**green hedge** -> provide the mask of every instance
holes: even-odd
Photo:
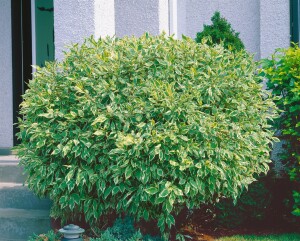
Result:
[[[135,219],[156,220],[166,239],[170,229],[176,223],[174,218],[184,207],[193,208],[205,203],[212,203],[224,197],[230,197],[236,200],[242,191],[255,180],[254,175],[268,171],[270,145],[274,139],[267,120],[276,116],[276,108],[268,93],[262,90],[255,73],[256,67],[252,57],[244,51],[233,53],[220,46],[209,46],[205,44],[198,44],[189,38],[178,40],[162,35],[156,37],[146,34],[139,38],[105,39],[96,40],[89,38],[81,45],[75,44],[70,48],[62,62],[47,63],[45,68],[38,68],[24,96],[24,101],[21,106],[21,114],[25,117],[19,120],[20,133],[17,135],[22,142],[16,149],[28,176],[27,182],[30,188],[40,195],[49,196],[53,201],[52,216],[66,219],[83,215],[90,224],[95,224],[101,215],[113,212],[131,214]]]
[[[287,164],[288,171],[291,181],[299,183],[300,179],[300,99],[300,48],[296,45],[287,49],[280,49],[275,52],[271,59],[266,59],[262,61],[262,68],[260,72],[267,80],[267,88],[272,91],[272,94],[278,98],[275,103],[282,112],[282,113],[276,122],[276,128],[281,131],[280,138],[286,141],[287,143],[286,147],[281,156],[283,162]],[[293,214],[300,217],[300,188],[297,188],[294,192],[295,205]]]

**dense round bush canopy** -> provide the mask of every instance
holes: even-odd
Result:
[[[20,133],[18,135],[23,142],[16,148],[28,175],[28,186],[38,194],[49,196],[53,201],[52,215],[62,217],[83,212],[87,221],[92,223],[102,215],[114,211],[118,213],[126,212],[138,219],[155,219],[162,232],[174,224],[174,216],[184,207],[193,208],[205,203],[213,202],[223,197],[237,198],[244,188],[254,181],[254,175],[267,172],[268,168],[270,145],[273,139],[267,120],[273,118],[276,109],[267,92],[263,91],[254,72],[256,68],[251,56],[244,52],[232,53],[219,45],[212,47],[204,43],[198,44],[188,37],[178,40],[162,35],[156,37],[146,34],[141,37],[127,37],[120,39],[109,38],[97,40],[89,38],[81,45],[75,45],[70,48],[61,62],[48,63],[45,68],[38,68],[24,96],[21,111],[25,118],[19,120]]]

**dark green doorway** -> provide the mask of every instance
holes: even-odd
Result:
[[[24,94],[27,88],[27,83],[32,77],[33,70],[32,65],[38,65],[43,67],[46,61],[54,60],[54,15],[53,0],[11,0],[12,38],[12,66],[13,88],[13,122],[16,123],[19,116],[19,107],[22,101],[22,94]],[[18,144],[18,141],[15,135],[18,131],[18,129],[15,124],[13,128],[14,132],[14,145]]]
[[[33,49],[33,64],[43,67],[45,65],[45,61],[50,61],[54,60],[54,11],[53,0],[36,0],[32,7],[34,10],[33,27],[34,25],[33,38],[33,46],[36,45]]]

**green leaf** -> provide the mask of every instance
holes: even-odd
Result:
[[[67,182],[68,191],[71,192],[75,187],[75,181],[73,180],[69,180],[71,181]]]
[[[112,195],[113,195],[117,194],[120,190],[119,186],[117,186],[113,188],[112,191]]]
[[[69,153],[71,149],[70,146],[66,145],[68,146],[64,146],[62,152],[63,150],[63,156],[65,156]]]
[[[75,200],[71,197],[70,196],[69,202],[69,206],[70,210],[73,210],[75,206]]]
[[[76,147],[80,142],[76,139],[74,139],[73,142],[75,145]]]
[[[173,216],[172,215],[168,215],[166,218],[166,223],[167,223],[169,228],[171,228],[172,225],[175,225],[175,220]]]
[[[112,187],[108,187],[104,192],[104,199],[107,199],[108,195],[111,193],[112,189]]]
[[[65,196],[61,196],[59,200],[59,203],[62,208],[66,207],[66,206],[68,202],[68,198]]]
[[[159,150],[158,155],[159,153],[159,158],[162,162],[164,158],[164,156],[163,151],[161,150]]]
[[[157,173],[159,176],[163,176],[164,174],[162,169],[157,169]]]
[[[159,190],[155,187],[151,187],[146,189],[145,188],[145,192],[151,195],[153,195],[157,193],[158,191]]]
[[[189,138],[186,136],[180,135],[179,138],[187,142],[188,140],[189,142]]]
[[[173,205],[168,201],[166,203],[166,209],[168,213],[172,213],[171,212],[173,208]]]
[[[190,190],[190,185],[188,182],[185,186],[185,190],[184,191],[186,195],[188,195]]]
[[[61,151],[61,150],[57,148],[58,149],[52,150],[54,151],[50,154],[52,155],[56,155],[60,153]]]
[[[127,179],[131,177],[133,171],[132,171],[131,167],[128,166],[125,170],[125,179]]]
[[[159,197],[165,198],[167,195],[168,197],[169,191],[168,189],[164,189],[160,192]]]
[[[73,178],[75,171],[75,169],[71,169],[67,174],[65,180],[66,178],[67,183],[68,182]]]
[[[94,125],[98,123],[102,123],[106,120],[107,120],[106,116],[102,115],[99,115],[92,123],[91,125]]]
[[[165,220],[165,219],[163,215],[160,215],[158,221],[158,227],[161,227],[159,228],[164,230]]]
[[[201,167],[202,169],[202,163],[197,163],[195,166],[195,167],[200,169]]]
[[[179,166],[179,164],[177,162],[173,161],[169,161],[170,165],[175,166]]]
[[[78,204],[80,203],[80,198],[79,194],[75,193],[74,192],[71,196],[75,203]]]
[[[93,134],[97,136],[101,136],[105,134],[104,133],[102,130],[98,130],[93,133]]]
[[[149,219],[149,212],[146,210],[144,210],[143,215],[144,220],[148,221]]]
[[[175,187],[173,190],[176,195],[179,196],[183,196],[183,194],[182,190],[178,189],[180,188]]]

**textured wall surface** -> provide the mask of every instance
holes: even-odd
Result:
[[[180,38],[182,34],[195,38],[196,33],[203,30],[203,24],[211,24],[210,18],[215,11],[220,11],[222,15],[229,21],[234,29],[240,33],[240,37],[244,43],[247,50],[255,54],[256,58],[267,57],[278,47],[287,47],[289,44],[290,32],[289,19],[289,0],[214,0],[212,1],[202,0],[93,0],[54,0],[55,28],[55,36],[56,58],[61,59],[64,46],[73,42],[80,42],[84,37],[94,34],[96,37],[110,35],[115,35],[119,37],[131,35],[140,36],[145,32],[149,32],[156,35],[163,31],[174,33]]]
[[[13,146],[13,115],[12,80],[12,60],[11,19],[11,0],[1,0],[0,3],[0,67],[0,129],[0,148],[9,148]]]
[[[116,36],[120,37],[125,36],[129,36],[133,35],[138,36],[142,35],[144,32],[148,32],[152,34],[159,34],[159,0],[115,0],[115,14],[116,32]]]
[[[164,33],[169,34],[169,0],[159,0],[159,10],[158,8],[159,14],[159,32],[166,32]]]
[[[66,46],[72,43],[82,43],[83,39],[92,35],[93,35],[97,38],[101,36],[105,37],[108,35],[112,36],[115,35],[115,13],[114,0],[62,0],[54,0],[54,18],[55,40],[55,58],[59,60],[63,59],[63,50],[66,50]]]
[[[251,52],[256,54],[257,58],[260,56],[260,0],[216,0],[212,1],[200,0],[186,0],[187,5],[186,7],[187,11],[186,16],[186,34],[194,39],[196,37],[196,33],[203,30],[203,24],[211,24],[210,20],[215,11],[220,11],[221,15],[225,17],[231,24],[234,30],[240,33],[240,38],[245,43],[246,49]],[[269,0],[269,2],[273,0]]]
[[[54,18],[55,40],[55,58],[61,60],[63,56],[62,52],[65,48],[65,46],[74,43],[80,42],[86,37],[94,34],[95,25],[94,16],[94,0],[76,0],[68,1],[54,0]]]
[[[183,35],[187,35],[187,24],[186,26],[187,18],[187,11],[186,6],[187,8],[187,0],[177,0],[177,16],[178,14],[177,21],[178,21],[177,25],[178,29],[178,33],[177,35],[180,40],[182,36]]]
[[[259,29],[260,21],[260,15],[259,6],[260,0],[237,0],[223,1],[219,0],[219,10],[223,13],[224,17],[228,19],[232,25],[233,29],[240,33],[240,37],[245,45],[246,49],[255,54],[258,59],[260,55],[260,27]]]
[[[261,12],[260,20],[261,42],[260,41],[261,49],[261,59],[269,56],[273,53],[276,48],[282,48],[289,47],[290,41],[290,11],[289,0],[260,0],[260,14]]]
[[[95,37],[97,38],[101,36],[105,37],[106,36],[114,36],[115,34],[115,15],[114,0],[108,0],[110,1],[104,0],[96,0],[95,3],[95,12],[94,10],[95,18]]]

